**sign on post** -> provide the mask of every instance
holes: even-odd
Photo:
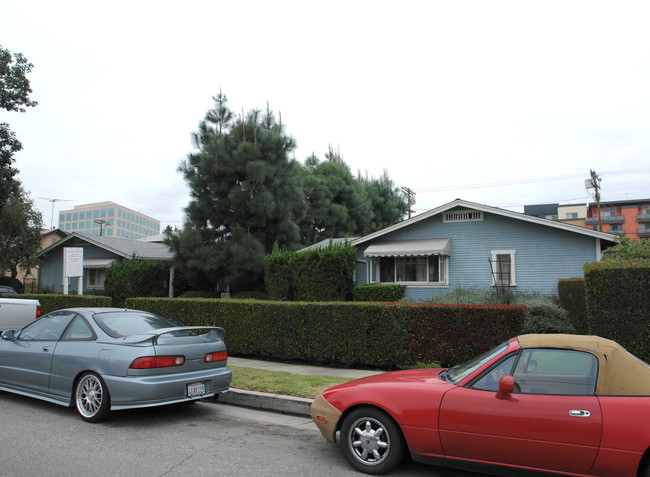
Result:
[[[68,280],[72,277],[78,277],[78,294],[83,295],[83,248],[79,247],[64,247],[63,252],[64,252],[63,263],[63,292],[66,296],[68,293]]]

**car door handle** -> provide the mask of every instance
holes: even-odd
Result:
[[[50,347],[49,346],[45,346],[41,349],[45,352],[49,352],[50,351]]]
[[[570,416],[577,417],[590,417],[590,411],[586,410],[570,410],[569,413]]]

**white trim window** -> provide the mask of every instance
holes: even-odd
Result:
[[[401,256],[377,257],[372,260],[372,283],[395,283],[417,285],[448,285],[448,257],[444,255],[431,255],[429,256]]]
[[[515,260],[516,250],[491,250],[491,262],[493,282],[492,286],[516,286],[516,271]]]

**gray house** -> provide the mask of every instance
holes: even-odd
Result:
[[[174,255],[167,245],[148,241],[119,238],[94,236],[81,233],[73,233],[44,249],[39,255],[41,262],[38,279],[40,285],[50,288],[60,294],[63,290],[63,260],[64,248],[83,248],[83,293],[101,293],[104,289],[104,282],[106,270],[113,264],[133,257],[150,260],[172,261]],[[69,279],[69,292],[77,293],[78,279]],[[174,267],[170,272],[170,284],[172,280]],[[171,296],[173,288],[169,287]]]
[[[616,236],[586,228],[465,201],[459,199],[372,234],[348,241],[357,248],[358,258],[355,276],[355,284],[405,284],[407,296],[417,300],[426,300],[439,296],[459,287],[471,289],[493,289],[497,287],[506,287],[515,293],[557,295],[558,279],[583,277],[583,264],[601,259],[602,250],[618,242]]]

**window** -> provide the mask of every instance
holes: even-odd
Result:
[[[378,281],[382,283],[425,283],[446,284],[447,256],[435,255],[433,256],[401,257],[381,257],[373,261],[373,282]]]
[[[34,340],[43,341],[55,341],[59,339],[68,325],[76,314],[73,312],[62,311],[53,313],[41,318],[24,328],[20,333],[18,339],[28,341]]]
[[[63,337],[63,340],[68,340],[72,341],[79,340],[91,340],[95,339],[95,334],[84,319],[79,316],[77,316],[67,330]]]
[[[528,394],[575,395],[593,395],[595,391],[598,367],[598,362],[595,356],[585,352],[560,349],[527,349],[522,352],[514,369],[515,391]]]
[[[576,212],[566,213],[566,219],[570,220],[574,220],[578,219],[578,213]]]
[[[90,289],[103,289],[104,285],[105,275],[105,269],[87,269],[87,287]],[[97,235],[97,231],[93,231],[92,235]]]
[[[512,369],[517,355],[514,354],[494,366],[471,385],[472,388],[477,389],[498,392],[499,380],[506,375],[512,375]]]
[[[515,261],[516,250],[493,250],[491,253],[491,263],[493,278],[493,286],[516,286]]]

